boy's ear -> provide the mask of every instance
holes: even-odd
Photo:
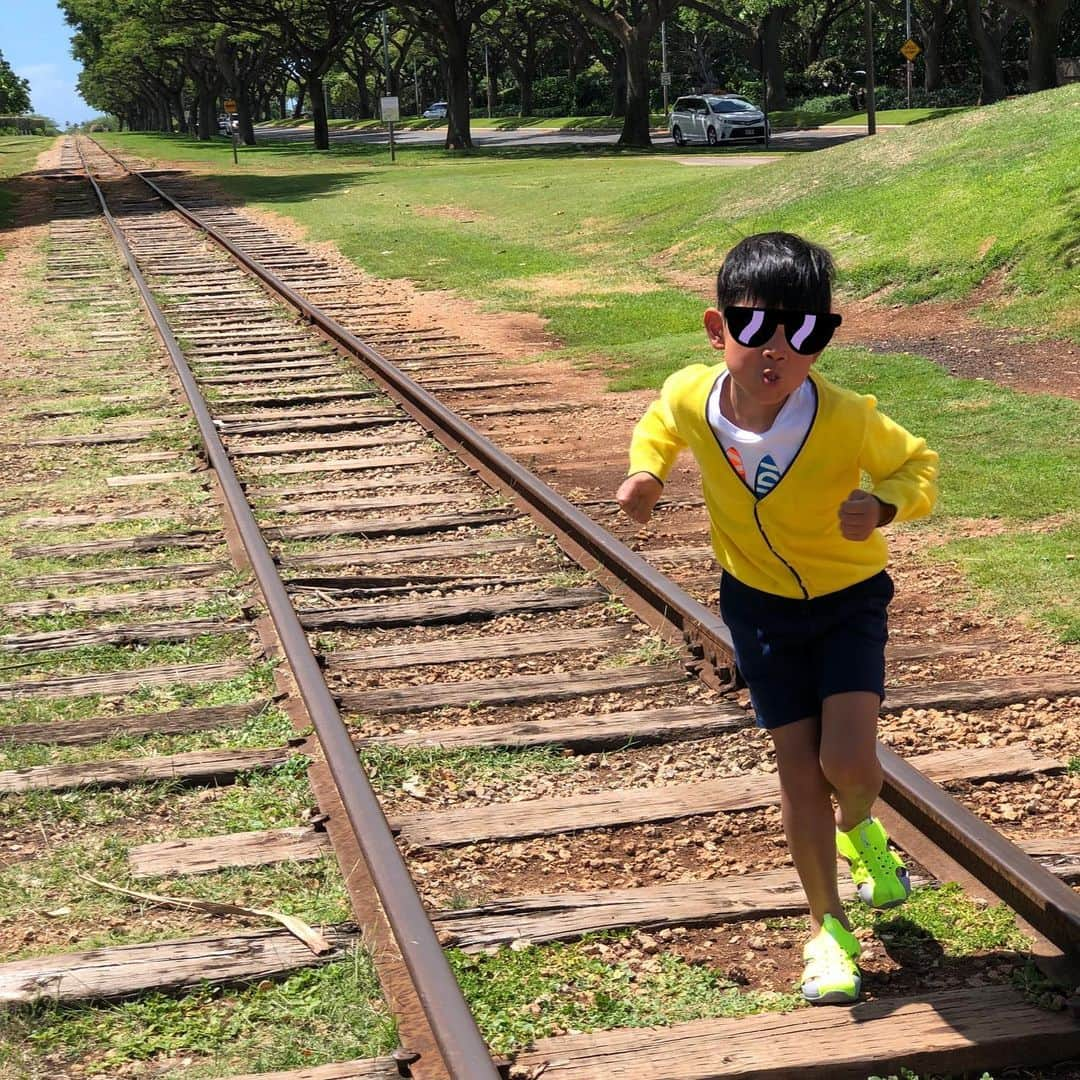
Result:
[[[723,350],[725,345],[724,338],[724,319],[721,313],[715,308],[709,308],[704,314],[704,325],[708,339],[713,348]]]

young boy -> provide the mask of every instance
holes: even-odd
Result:
[[[884,693],[884,650],[893,585],[886,571],[887,549],[880,526],[929,514],[936,497],[937,453],[876,410],[875,398],[841,389],[812,369],[842,318],[831,312],[832,259],[825,250],[788,233],[768,233],[747,237],[728,254],[717,276],[717,308],[704,312],[709,344],[725,353],[723,365],[693,365],[671,375],[632,435],[629,474],[616,497],[631,519],[646,524],[679,451],[688,446],[699,463],[715,555],[722,568],[720,610],[733,636],[737,664],[749,687],[758,725],[768,730],[775,746],[787,843],[810,905],[812,936],[804,950],[803,995],[813,1003],[851,1003],[860,996],[859,947],[837,895],[836,851],[849,862],[860,899],[876,908],[901,904],[911,892],[907,872],[870,810],[883,781],[876,753],[877,718]],[[870,491],[860,486],[863,473],[871,479]]]

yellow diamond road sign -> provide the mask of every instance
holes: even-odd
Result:
[[[920,46],[913,40],[909,38],[901,47],[899,52],[911,63],[919,54],[922,51]]]

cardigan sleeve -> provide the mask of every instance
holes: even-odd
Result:
[[[924,439],[914,435],[877,410],[875,398],[867,396],[868,420],[859,464],[869,475],[873,484],[871,491],[881,501],[896,507],[895,521],[907,520],[928,516],[936,502],[938,492],[937,483],[939,455],[928,447]]]
[[[678,432],[670,402],[674,383],[682,373],[677,372],[665,381],[660,397],[655,400],[635,427],[631,438],[629,475],[642,472],[649,473],[664,483],[679,454],[687,445]]]

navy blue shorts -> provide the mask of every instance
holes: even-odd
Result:
[[[833,694],[856,691],[874,692],[884,699],[884,651],[887,638],[887,608],[895,590],[891,579],[885,570],[848,588],[807,600],[786,598],[751,588],[725,573],[721,579],[720,611],[733,636],[738,667],[749,688],[758,726],[770,729],[820,714],[822,701]]]

